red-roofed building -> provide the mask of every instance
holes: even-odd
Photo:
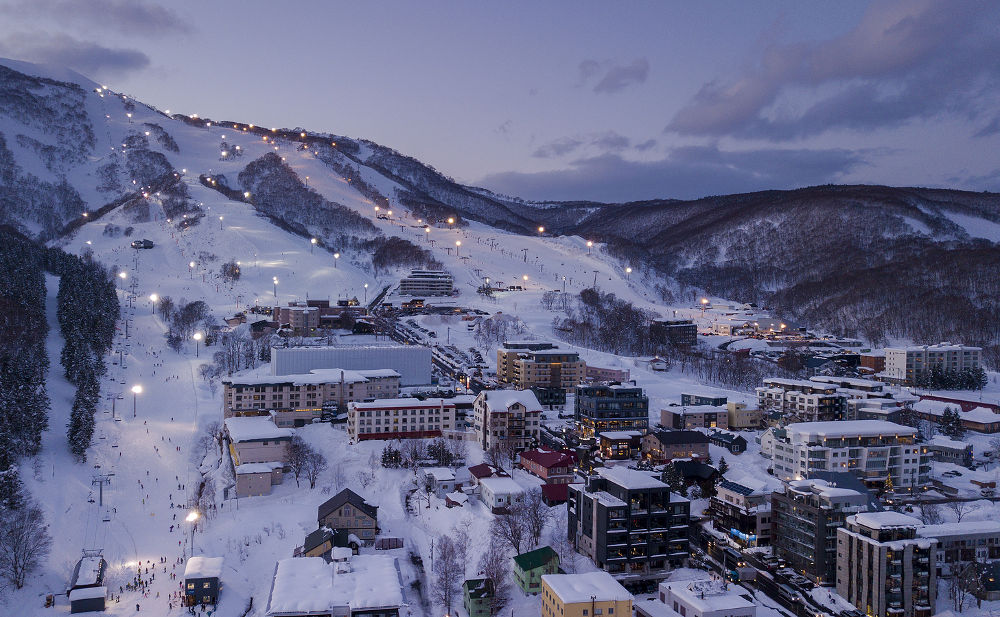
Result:
[[[520,455],[520,466],[530,473],[542,479],[547,483],[556,484],[564,484],[572,481],[576,462],[575,456],[567,453],[542,449],[525,450]]]
[[[559,505],[565,503],[568,499],[568,491],[569,483],[550,484],[546,483],[541,488],[543,501],[550,506]]]
[[[471,484],[475,487],[481,479],[493,477],[509,477],[507,473],[497,468],[491,466],[485,463],[482,463],[468,468],[471,476]]]

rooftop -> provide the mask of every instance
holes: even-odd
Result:
[[[195,578],[217,578],[221,577],[223,562],[223,557],[213,557],[196,556],[188,558],[185,566],[184,579]]]
[[[755,605],[743,597],[723,581],[704,579],[705,580],[670,582],[664,582],[661,587],[666,586],[672,594],[699,613],[703,614],[710,612],[735,610],[749,608]]]
[[[922,523],[920,519],[890,510],[879,512],[873,512],[861,513],[854,515],[855,523],[871,529],[883,529],[899,527],[921,527]]]
[[[233,386],[272,385],[284,384],[299,385],[314,385],[332,383],[362,383],[371,378],[400,377],[399,373],[391,369],[353,370],[346,370],[335,368],[328,369],[313,369],[309,373],[274,376],[257,376],[235,377],[231,379],[223,380],[223,384],[229,384]]]
[[[789,438],[800,437],[808,441],[814,441],[825,438],[858,437],[866,436],[901,435],[916,436],[917,429],[881,420],[855,420],[847,421],[807,422],[790,424],[786,427]]]
[[[275,425],[271,418],[260,416],[253,416],[249,417],[233,417],[225,419],[225,428],[234,442],[238,442],[290,438],[294,435],[294,430],[286,428],[280,428]]]
[[[359,610],[398,607],[404,603],[395,559],[387,555],[355,555],[347,564],[329,563],[318,557],[305,557],[282,559],[277,563],[267,611],[271,615],[315,613],[328,613],[335,607],[348,607],[352,612]]]
[[[956,523],[946,523],[931,525],[923,525],[917,529],[917,535],[921,537],[930,538],[939,538],[951,536],[957,536],[962,537],[975,534],[995,534],[1000,535],[1000,521],[986,520],[988,521],[964,521]]]
[[[624,601],[632,599],[632,595],[607,572],[598,571],[580,574],[548,574],[542,576],[542,580],[563,603],[590,603],[595,597],[597,601]]]
[[[541,411],[541,407],[534,392],[530,390],[483,390],[479,395],[484,401],[489,412],[507,412],[509,408],[515,404],[520,404],[528,411]]]
[[[454,407],[455,402],[450,399],[436,398],[428,398],[424,400],[409,397],[407,398],[394,398],[378,399],[367,402],[353,402],[349,403],[350,407],[358,409],[389,409],[408,408],[425,409],[445,407]]]
[[[554,559],[558,561],[558,555],[550,546],[544,546],[543,547],[517,555],[513,558],[515,563],[522,571],[526,571],[534,569],[548,563]]]
[[[487,488],[494,494],[511,494],[524,492],[524,488],[510,477],[487,477],[479,480],[480,485]]]
[[[667,485],[645,472],[634,470],[622,466],[597,468],[595,472],[602,477],[624,488],[631,490],[636,490],[656,488],[666,488]]]

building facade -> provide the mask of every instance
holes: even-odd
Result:
[[[786,483],[783,491],[777,491],[771,494],[773,553],[786,561],[793,570],[801,572],[818,585],[831,585],[836,583],[837,542],[836,529],[844,525],[845,517],[869,510],[870,495],[857,490],[837,487],[822,479],[806,479]]]
[[[687,561],[689,543],[688,534],[690,501],[671,492],[668,486],[646,473],[621,467],[598,468],[583,484],[570,484],[568,500],[568,533],[577,551],[589,557],[600,568],[629,585],[640,587],[649,582],[662,580],[668,567],[680,567]]]
[[[660,410],[660,425],[666,428],[673,429],[716,428],[725,429],[729,427],[728,419],[729,413],[727,407],[720,407],[703,405],[688,407],[670,407]]]
[[[697,342],[697,325],[692,320],[656,319],[650,323],[650,336],[653,342],[663,345],[684,346],[695,346]]]
[[[660,583],[656,599],[634,603],[637,617],[663,617],[670,614],[663,610],[664,606],[675,615],[689,617],[756,617],[756,605],[742,596],[738,587],[730,587],[726,582],[715,579],[704,579],[691,581],[673,581]]]
[[[787,481],[811,478],[816,471],[850,471],[870,489],[878,491],[885,489],[887,481],[891,476],[891,485],[896,491],[911,492],[926,484],[930,470],[927,456],[916,443],[917,429],[879,420],[858,420],[851,422],[811,422],[791,424],[784,428],[770,431],[774,441],[770,444],[773,474],[782,480]],[[765,441],[762,436],[762,453]]]
[[[600,432],[631,430],[645,431],[649,425],[649,400],[641,388],[632,385],[612,384],[612,385],[577,386],[574,404],[574,416],[584,437],[590,437]]]
[[[473,404],[474,421],[473,426],[477,441],[485,451],[504,443],[517,451],[531,447],[538,442],[540,434],[540,420],[542,408],[533,392],[526,390],[515,391],[507,390],[482,390]]]
[[[400,389],[400,374],[390,369],[351,371],[336,369],[321,369],[305,374],[276,377],[248,377],[223,380],[223,417],[266,415],[274,411],[276,424],[280,426],[302,426],[321,416],[324,406],[336,405],[343,411],[350,402],[367,401],[398,396]]]
[[[683,459],[690,459],[707,460],[709,453],[709,439],[705,434],[697,431],[685,430],[667,431],[669,430],[651,432],[642,437],[641,444],[642,457],[646,460],[655,464],[662,464],[678,458]]]
[[[611,617],[630,617],[632,613],[632,596],[622,585],[605,572],[590,572],[581,574],[547,574],[542,576],[542,586],[541,617],[590,617],[596,615]]]
[[[937,540],[917,537],[916,530],[921,524],[919,519],[891,511],[856,514],[845,518],[845,526],[837,529],[837,593],[864,613],[874,617],[931,617],[935,611],[937,580],[933,561]]]
[[[384,369],[392,369],[399,374],[401,387],[431,384],[431,348],[417,345],[394,345],[313,346],[305,347],[271,347],[271,375],[276,376],[307,374],[317,369],[327,369],[336,368],[351,371],[366,371]]]
[[[451,274],[445,271],[429,270],[412,270],[410,275],[400,280],[398,295],[419,296],[447,296],[453,294],[453,278]]]
[[[352,402],[348,405],[347,424],[347,433],[354,442],[375,439],[414,439],[440,437],[443,431],[453,431],[456,427],[456,404],[449,399],[432,398],[421,400],[414,398],[388,398],[361,403]]]
[[[716,494],[711,498],[708,512],[714,528],[724,533],[740,546],[745,547],[768,546],[771,542],[771,533],[772,521],[770,493],[766,488],[765,483],[748,478],[736,481],[724,479],[716,486]]]
[[[790,420],[809,422],[831,421],[844,419],[847,409],[847,396],[839,391],[836,385],[810,381],[778,378],[769,378],[764,380],[764,386],[756,388],[758,399],[758,405],[762,410],[782,412]]]
[[[519,389],[526,389],[536,386],[555,388],[572,389],[586,378],[586,364],[577,353],[552,347],[547,349],[505,348],[497,349],[497,378],[500,383],[512,384]]]
[[[896,383],[912,385],[923,379],[931,368],[935,367],[948,371],[959,371],[972,368],[981,368],[982,349],[978,347],[942,343],[935,345],[929,345],[888,348],[885,349],[885,364],[884,375],[886,379]]]

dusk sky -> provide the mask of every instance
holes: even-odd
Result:
[[[829,183],[870,183],[1000,190],[1000,3],[930,2],[580,2],[287,2],[230,0],[162,3],[111,0],[0,0],[0,56],[69,66],[112,88],[169,111],[370,139],[417,158],[456,180],[529,199],[588,199],[610,201],[707,195]]]

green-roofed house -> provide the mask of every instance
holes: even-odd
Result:
[[[526,594],[538,594],[541,590],[541,576],[547,574],[556,574],[560,572],[558,555],[550,546],[544,546],[529,552],[514,556],[514,575],[518,585]]]
[[[490,617],[491,613],[491,605],[494,595],[494,591],[493,581],[489,579],[469,579],[464,582],[463,587],[463,605],[469,617]]]

